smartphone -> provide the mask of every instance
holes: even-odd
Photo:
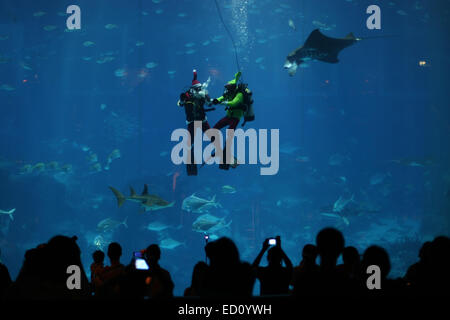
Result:
[[[268,244],[272,246],[276,245],[276,239],[274,238],[270,238],[268,242]]]
[[[138,270],[149,270],[149,267],[145,259],[141,258],[135,258],[135,268]]]

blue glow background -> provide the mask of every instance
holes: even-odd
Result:
[[[370,244],[380,244],[390,251],[393,268],[390,276],[401,276],[416,259],[420,243],[439,234],[449,234],[448,216],[450,175],[448,145],[449,130],[448,91],[449,78],[448,1],[403,1],[387,2],[330,0],[312,1],[219,1],[223,16],[236,42],[244,80],[254,92],[256,119],[247,128],[280,128],[280,172],[273,176],[259,176],[259,165],[244,165],[226,172],[212,166],[202,168],[197,177],[186,177],[184,166],[174,166],[170,160],[171,131],[185,126],[184,111],[175,105],[179,95],[192,81],[192,69],[197,68],[201,82],[211,76],[210,93],[213,97],[221,95],[224,85],[236,73],[233,46],[220,20],[213,1],[164,0],[158,1],[50,1],[0,0],[0,89],[0,128],[0,209],[16,208],[15,221],[0,215],[2,258],[14,279],[21,267],[24,251],[60,233],[78,236],[85,269],[89,270],[97,223],[107,217],[121,221],[128,216],[128,228],[120,227],[108,236],[108,240],[120,242],[123,248],[123,262],[128,263],[132,252],[169,237],[186,244],[172,250],[163,250],[161,265],[171,271],[177,296],[189,285],[193,265],[204,258],[203,237],[190,229],[198,214],[181,211],[182,200],[193,193],[209,199],[215,194],[223,207],[210,213],[233,221],[228,234],[238,244],[242,259],[252,263],[265,237],[281,235],[284,249],[296,265],[303,245],[312,242],[319,229],[339,222],[320,215],[322,207],[334,203],[341,195],[355,194],[355,200],[369,202],[380,208],[380,212],[349,218],[350,226],[337,225],[344,233],[347,245],[353,245],[362,251]],[[339,38],[352,31],[357,37],[391,35],[395,37],[366,40],[344,50],[338,64],[312,63],[291,78],[282,68],[286,55],[300,45],[317,25],[322,22],[322,33]],[[177,204],[172,208],[140,215],[136,205],[127,202],[120,210],[107,186],[111,185],[127,194],[129,184],[139,191],[148,182],[151,192]],[[20,174],[23,165],[52,162],[73,165],[71,174],[42,173]],[[87,146],[96,153],[102,166],[113,149],[120,149],[121,158],[113,161],[110,170],[93,172],[81,146]],[[82,14],[82,31],[65,32],[65,16],[60,14],[71,4],[79,4]],[[367,30],[365,9],[371,4],[379,4],[382,14],[382,30]],[[423,167],[403,166],[389,161],[403,158],[431,159],[433,164]],[[160,221],[176,228],[161,236],[144,228],[151,221]],[[336,153],[348,157],[340,166],[331,166],[328,159]],[[219,109],[207,116],[212,127],[225,113]],[[370,185],[370,177],[378,173],[391,175],[378,184]],[[231,185],[238,191],[233,194],[222,194],[222,185]],[[100,64],[95,61],[104,56],[114,56],[113,61]],[[126,77],[116,77],[116,69],[125,69]],[[340,177],[347,177],[346,185],[336,184]],[[288,27],[288,19],[294,20],[296,31]],[[146,68],[147,62],[157,62],[156,68]],[[43,26],[55,25],[55,30],[45,31]],[[84,41],[95,42],[91,47],[83,46]],[[118,28],[106,29],[106,24],[115,24]],[[426,67],[419,67],[419,61],[427,61]],[[38,11],[46,12],[41,16],[33,16]],[[297,161],[306,155],[308,162]]]

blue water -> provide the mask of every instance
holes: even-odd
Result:
[[[225,172],[214,166],[203,166],[196,177],[187,177],[185,166],[172,164],[170,153],[175,143],[170,141],[172,130],[185,127],[185,112],[175,104],[180,93],[190,86],[194,67],[202,83],[211,76],[209,91],[212,97],[221,96],[224,85],[237,71],[233,46],[213,1],[166,0],[113,2],[100,0],[65,3],[54,1],[1,0],[0,13],[0,210],[16,209],[13,222],[7,215],[0,215],[1,230],[0,237],[1,257],[14,279],[19,272],[25,250],[44,242],[56,234],[77,235],[85,269],[89,270],[95,237],[101,234],[107,244],[117,240],[123,247],[122,261],[127,264],[133,252],[170,237],[183,244],[173,249],[163,249],[161,265],[170,271],[175,283],[175,294],[180,295],[189,284],[193,265],[204,258],[204,236],[192,230],[192,223],[200,215],[180,209],[183,199],[193,194],[209,199],[215,194],[222,208],[211,209],[210,214],[233,222],[218,235],[228,235],[237,243],[243,260],[252,262],[266,237],[280,235],[284,249],[294,263],[298,264],[303,245],[314,242],[318,231],[325,226],[336,226],[344,233],[346,244],[355,246],[362,252],[369,244],[378,244],[390,251],[393,267],[391,277],[401,276],[416,259],[420,243],[440,234],[450,235],[448,218],[450,174],[448,144],[449,133],[448,88],[449,80],[448,1],[394,1],[381,3],[382,30],[367,30],[365,10],[372,1],[288,1],[218,1],[225,22],[235,41],[244,82],[253,90],[256,119],[244,128],[280,129],[280,163],[277,175],[260,176],[260,165],[243,165]],[[358,37],[387,35],[391,37],[364,40],[342,51],[339,64],[312,62],[291,78],[283,68],[286,55],[302,44],[312,30],[319,28],[328,36],[343,37],[351,31]],[[128,196],[129,185],[139,191],[148,183],[150,192],[176,204],[171,208],[140,214],[138,205],[127,201],[120,209],[108,186],[113,186]],[[340,196],[348,197],[353,194],[356,202],[368,204],[378,212],[347,217],[350,224],[322,215],[323,207],[332,205]],[[76,3],[81,9],[81,30],[66,32],[66,6]],[[122,222],[127,216],[127,225],[102,234],[97,231],[97,224],[106,217]],[[158,233],[144,229],[153,220],[174,227]],[[207,115],[211,126],[225,115],[219,107]],[[121,155],[105,169],[108,157],[116,148]],[[237,193],[227,194],[222,192],[223,185],[231,185]],[[335,155],[342,160],[337,164],[329,161]],[[294,22],[296,30],[288,26],[289,18]],[[51,169],[51,161],[58,162],[57,169]],[[410,166],[412,159],[422,166]],[[381,181],[370,180],[377,173]]]

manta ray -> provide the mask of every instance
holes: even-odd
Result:
[[[335,63],[339,62],[338,57],[340,51],[352,45],[358,41],[362,40],[362,38],[357,38],[350,32],[345,38],[332,38],[324,35],[316,28],[309,36],[303,45],[290,53],[287,57],[284,66],[284,68],[288,70],[289,75],[292,76],[296,73],[298,66],[307,61],[316,60],[331,63]]]

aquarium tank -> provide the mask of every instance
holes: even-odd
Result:
[[[371,1],[353,0],[130,0],[126,1],[80,0],[66,2],[46,0],[0,0],[0,234],[1,262],[8,267],[12,280],[18,276],[26,252],[56,235],[76,236],[84,268],[89,278],[93,251],[102,250],[106,255],[109,243],[116,242],[122,246],[121,263],[129,265],[134,253],[156,243],[161,249],[160,265],[169,272],[175,285],[174,294],[179,297],[190,284],[195,263],[206,260],[205,244],[222,237],[232,238],[238,248],[241,261],[254,262],[266,238],[280,237],[282,248],[295,267],[300,263],[303,246],[315,243],[319,230],[331,226],[343,232],[346,246],[354,246],[361,255],[369,245],[379,245],[388,251],[392,267],[388,277],[403,277],[409,266],[416,262],[421,245],[439,235],[449,236],[450,179],[449,40],[449,1],[413,0]],[[260,294],[257,281],[253,293]]]

